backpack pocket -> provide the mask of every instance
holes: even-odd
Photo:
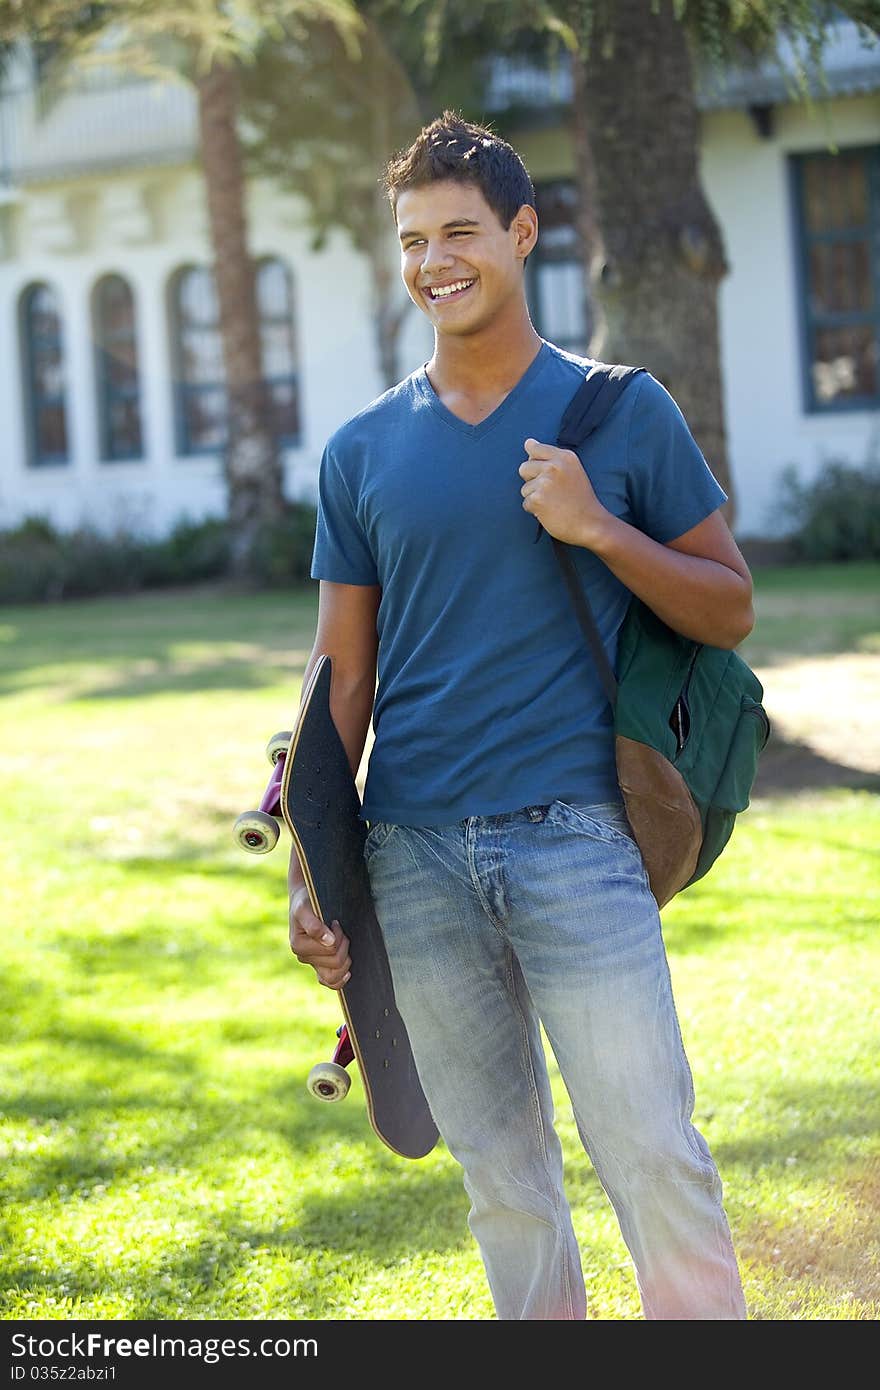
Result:
[[[742,695],[740,713],[731,740],[727,759],[706,812],[703,840],[693,881],[703,876],[711,867],[730,839],[737,815],[748,807],[760,755],[767,742],[770,732],[770,721],[762,704],[751,696]]]

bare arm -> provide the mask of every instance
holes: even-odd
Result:
[[[350,585],[321,581],[316,636],[304,675],[303,690],[321,655],[328,655],[332,664],[330,713],[345,748],[354,777],[358,773],[372,714],[375,692],[378,644],[376,620],[381,590],[376,586]],[[292,844],[288,876],[290,901],[289,934],[291,950],[301,962],[312,965],[322,983],[336,990],[348,980],[350,970],[349,943],[338,923],[323,924],[311,909],[304,878],[295,848]]]
[[[528,457],[518,471],[526,481],[521,488],[524,509],[537,516],[549,534],[565,542],[591,549],[633,593],[643,600],[667,625],[688,638],[731,650],[748,635],[754,624],[751,574],[719,508],[681,536],[663,545],[614,515],[601,504],[576,453],[527,438],[525,445]]]
[[[732,649],[747,636],[754,626],[751,574],[719,509],[690,530],[668,544],[661,544],[625,522],[609,515],[602,530],[590,546],[632,593],[642,599],[663,621],[682,635],[715,646]]]

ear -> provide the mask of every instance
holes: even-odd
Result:
[[[527,204],[523,204],[515,215],[511,224],[511,231],[514,237],[516,255],[524,261],[534,248],[538,238],[538,220],[535,208]]]

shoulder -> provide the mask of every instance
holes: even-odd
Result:
[[[574,391],[579,382],[599,365],[596,360],[566,351],[549,341],[544,340],[548,351],[548,362],[549,370],[559,379],[570,383]]]
[[[605,361],[568,352],[551,343],[547,343],[551,354],[551,368],[559,380],[564,379],[575,389],[584,378],[607,374],[615,370],[634,370],[628,364]],[[639,364],[639,368],[621,397],[621,406],[633,410],[638,402],[639,409],[660,413],[679,410],[676,403],[667,390],[650,371]]]
[[[327,452],[340,462],[360,453],[362,449],[386,433],[391,426],[400,422],[412,411],[416,395],[415,372],[370,402],[359,411],[342,422],[331,435],[327,442]]]
[[[651,438],[671,442],[693,441],[692,431],[677,401],[665,385],[647,369],[639,375],[632,387],[632,405],[629,420],[630,440],[634,442]]]
[[[639,412],[653,412],[663,415],[681,412],[674,398],[662,382],[645,368],[633,384],[633,399],[638,402]]]

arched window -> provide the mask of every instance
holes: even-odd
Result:
[[[293,322],[293,299],[291,277],[288,269],[280,259],[265,259],[259,263],[257,270],[257,298],[261,332],[262,365],[272,405],[274,427],[281,442],[290,445],[298,440],[300,430],[297,369]]]
[[[140,457],[143,451],[138,360],[133,296],[128,281],[113,273],[102,278],[95,287],[93,294],[93,326],[96,356],[96,373],[101,456],[106,462]]]
[[[218,305],[213,274],[207,268],[191,267],[178,272],[173,283],[172,308],[177,388],[177,428],[179,450],[185,454],[221,449],[226,439],[226,397]]]
[[[30,462],[34,465],[63,464],[69,462],[65,396],[65,367],[63,338],[59,304],[55,291],[47,284],[36,284],[27,288],[22,295],[20,316],[22,351]]]
[[[171,313],[177,388],[177,434],[181,454],[220,450],[227,439],[227,404],[218,301],[213,272],[206,267],[190,267],[177,272],[172,282]],[[274,426],[281,444],[290,446],[299,440],[298,386],[294,342],[292,289],[289,271],[279,259],[261,260],[256,269],[256,295],[260,320],[262,365],[270,396]]]

